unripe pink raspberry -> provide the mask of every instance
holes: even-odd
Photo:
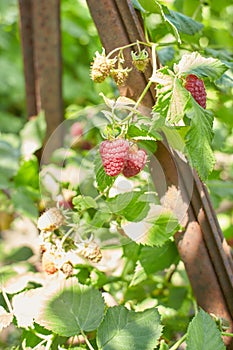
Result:
[[[100,146],[100,153],[102,160],[102,161],[106,174],[110,176],[116,176],[120,174],[123,169],[125,162],[126,161],[129,149],[129,144],[127,140],[123,139],[118,139],[111,141],[107,140],[102,142]]]
[[[185,88],[191,93],[193,97],[201,107],[206,108],[206,92],[204,82],[196,76],[191,74],[186,77]]]
[[[71,127],[70,132],[71,136],[75,137],[78,136],[82,136],[83,134],[83,126],[81,122],[75,122]]]
[[[125,163],[124,168],[122,172],[125,177],[131,177],[137,175],[144,167],[146,163],[147,159],[147,154],[145,150],[143,149],[138,149],[137,145],[133,145],[130,149],[128,153],[127,159]]]

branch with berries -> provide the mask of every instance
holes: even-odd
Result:
[[[144,150],[139,148],[135,145],[136,141],[129,138],[127,133],[130,125],[134,123],[140,124],[140,113],[135,113],[146,94],[152,83],[156,83],[156,90],[157,100],[152,110],[152,119],[147,121],[148,133],[154,132],[166,134],[166,128],[178,135],[182,143],[178,149],[182,149],[192,167],[196,169],[201,179],[205,181],[213,169],[215,161],[211,145],[213,136],[213,113],[207,109],[207,95],[203,78],[214,82],[228,69],[226,65],[218,59],[202,57],[197,51],[183,55],[178,63],[173,65],[173,69],[168,66],[157,68],[155,51],[158,45],[148,42],[144,43],[137,41],[137,42],[115,49],[106,56],[104,48],[101,54],[97,53],[91,68],[91,77],[94,82],[102,82],[109,76],[113,78],[118,85],[125,84],[130,69],[124,66],[124,49],[137,45],[139,52],[131,52],[132,64],[140,71],[145,71],[150,59],[146,48],[141,49],[141,45],[150,47],[152,51],[152,63],[153,71],[146,87],[137,101],[134,101],[134,111],[129,111],[127,116],[120,121],[112,108],[109,129],[112,125],[113,132],[106,136],[107,140],[100,145],[100,153],[106,174],[110,176],[116,176],[121,173],[129,177],[136,175],[144,168],[147,157]],[[105,117],[110,116],[104,110]],[[131,171],[127,171],[127,167],[131,167]],[[118,55],[111,58],[117,51]],[[114,132],[118,128],[120,132]],[[144,133],[141,138],[145,137]]]

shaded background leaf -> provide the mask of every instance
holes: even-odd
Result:
[[[139,312],[129,311],[123,306],[109,308],[103,321],[97,331],[97,343],[100,349],[105,350],[133,350],[136,345],[137,350],[152,350],[157,344],[162,331],[162,327],[160,324],[160,319],[158,311],[155,309],[148,309],[143,312]]]

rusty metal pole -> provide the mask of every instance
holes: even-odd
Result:
[[[36,88],[36,81],[34,65],[34,59],[33,32],[32,4],[31,0],[19,0],[20,22],[21,43],[23,56],[24,66],[25,89],[26,95],[26,108],[28,117],[37,115],[38,113],[37,107]]]
[[[27,112],[29,117],[33,115],[38,114],[40,110],[44,110],[47,126],[46,142],[50,139],[50,145],[43,157],[44,162],[48,161],[53,151],[62,146],[63,142],[62,128],[58,128],[64,119],[63,114],[62,89],[62,71],[60,21],[60,0],[19,0],[22,45],[24,61],[25,79],[26,90]],[[50,137],[56,129],[56,137]]]
[[[169,147],[165,141],[158,143],[158,148],[155,155],[156,161],[151,160],[151,174],[160,198],[164,197],[169,187],[173,186],[180,192],[183,203],[188,203],[187,218],[185,225],[185,232],[176,235],[176,241],[179,252],[185,266],[191,285],[199,306],[208,312],[227,319],[230,323],[229,331],[233,331],[233,263],[229,248],[225,241],[220,228],[207,191],[204,184],[200,180],[197,175],[180,155]],[[139,15],[134,9],[130,0],[101,0],[97,2],[93,0],[86,0],[100,36],[103,45],[107,53],[117,47],[126,45],[137,40],[145,41],[142,23]],[[133,70],[127,82],[127,86],[121,89],[121,93],[136,100],[144,89],[151,73],[151,68],[144,74]],[[155,102],[155,90],[151,88],[142,104],[151,110]],[[224,340],[228,350],[233,349],[233,339],[225,336]],[[162,172],[160,176],[156,166],[159,162]],[[130,57],[130,49],[125,56]]]

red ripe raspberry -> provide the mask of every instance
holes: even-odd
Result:
[[[115,176],[121,173],[122,170],[126,161],[129,149],[129,144],[127,140],[123,139],[117,139],[113,141],[109,141],[107,140],[102,142],[100,146],[100,153],[102,160],[102,161],[106,174],[110,176]]]
[[[186,78],[185,88],[191,93],[193,97],[201,107],[206,108],[206,94],[204,82],[196,76],[191,74],[192,75],[188,75]]]
[[[131,177],[137,175],[144,167],[146,163],[147,159],[147,154],[145,150],[143,149],[138,149],[136,145],[133,145],[130,149],[128,155],[124,168],[122,172],[125,177]]]

